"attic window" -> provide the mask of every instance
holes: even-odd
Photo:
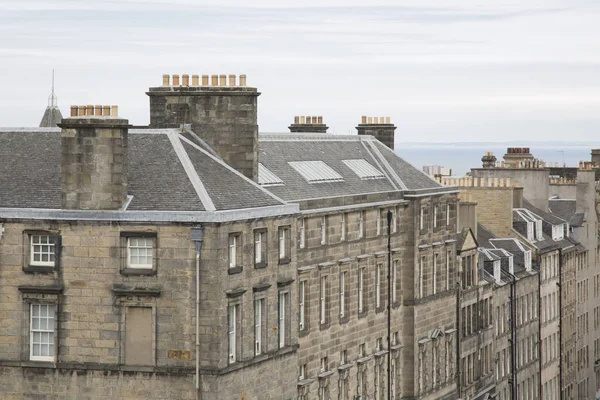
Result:
[[[258,165],[258,181],[259,185],[264,186],[281,186],[285,183],[276,175],[268,169],[260,162]]]
[[[356,174],[361,180],[380,179],[384,178],[384,174],[369,163],[363,159],[354,159],[350,160],[342,160],[342,162]]]
[[[301,161],[297,162],[287,162],[292,167],[310,183],[333,182],[342,182],[344,181],[343,177],[322,161]]]

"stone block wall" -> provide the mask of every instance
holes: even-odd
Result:
[[[462,187],[460,195],[461,199],[467,199],[477,203],[477,222],[483,225],[498,237],[512,237],[512,221],[513,199],[513,187]]]

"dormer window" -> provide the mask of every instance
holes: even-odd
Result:
[[[501,264],[500,260],[498,260],[493,262],[493,266],[494,278],[497,284],[501,282]],[[509,268],[513,269],[512,268],[512,263],[509,263]],[[512,262],[512,258],[511,256],[511,260]]]
[[[563,239],[564,237],[564,231],[563,224],[560,225],[553,225],[552,228],[552,236],[553,240],[558,241]]]
[[[524,252],[524,256],[525,268],[527,271],[531,271],[532,269],[532,265],[531,250],[528,250]]]
[[[513,255],[511,255],[508,257],[509,267],[509,271],[514,271],[514,262]]]
[[[536,220],[538,221],[535,221],[536,234],[536,238],[538,241],[542,241],[543,240],[542,227],[542,221],[540,220]]]
[[[527,222],[527,237],[528,241],[533,242],[535,241],[534,230],[534,226],[533,222]]]

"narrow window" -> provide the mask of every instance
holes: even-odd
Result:
[[[425,208],[423,205],[420,209],[420,223],[419,221],[420,230],[423,230],[425,227]]]
[[[425,256],[421,256],[419,266],[419,297],[423,298],[423,274],[425,262]]]
[[[381,234],[381,213],[384,211],[380,210],[377,210],[376,221],[376,234],[379,235]]]
[[[321,244],[323,245],[327,243],[327,230],[326,223],[327,221],[326,216],[323,216],[321,220]]]
[[[300,221],[300,248],[304,248],[305,246],[305,218],[301,218]]]
[[[238,262],[238,248],[237,248],[240,241],[240,238],[238,234],[230,234],[229,237],[229,268],[233,268],[239,265]]]
[[[433,225],[434,228],[437,228],[438,222],[438,207],[436,204],[434,207]]]
[[[31,235],[30,240],[30,264],[33,266],[55,266],[55,236],[51,235]]]
[[[339,302],[340,306],[340,317],[343,318],[345,314],[345,282],[346,272],[342,272],[340,273],[339,290],[339,294],[340,298]]]
[[[130,268],[151,269],[153,265],[153,238],[149,237],[128,237],[128,267]]]
[[[364,276],[364,268],[360,268],[359,270],[358,283],[358,312],[361,313],[363,312],[363,296]]]
[[[286,325],[287,327],[286,320],[287,316],[286,315],[286,309],[288,301],[287,299],[288,293],[284,292],[279,294],[279,347],[281,348],[285,347],[286,343]]]
[[[279,242],[279,257],[280,261],[289,260],[290,256],[290,236],[289,227],[280,227],[278,232]]]
[[[382,264],[378,263],[376,269],[376,308],[379,308],[381,305],[381,272]]]
[[[450,208],[451,210],[450,204],[447,204],[446,207],[446,225],[449,226],[450,224]]]
[[[254,235],[255,249],[255,265],[265,265],[267,262],[267,234],[265,230],[261,230],[259,231],[255,231]]]
[[[394,304],[397,300],[397,273],[399,260],[395,260],[393,261],[392,280],[392,301]]]
[[[306,281],[300,281],[299,292],[299,329],[304,331],[305,327],[305,307],[306,285]]]
[[[345,224],[346,217],[345,213],[342,213],[341,216],[340,236],[340,240],[343,241],[345,240],[346,232],[346,222]]]
[[[322,276],[320,282],[320,312],[321,324],[327,323],[326,322],[326,298],[327,280],[327,276]]]
[[[305,379],[306,375],[306,364],[302,364],[300,367],[299,378],[299,380],[301,380]]]
[[[433,285],[432,283],[433,294],[436,294],[437,290],[437,269],[438,253],[434,254],[433,265]]]
[[[446,290],[449,290],[450,286],[450,266],[452,254],[451,250],[446,253]]]
[[[397,233],[397,210],[395,209],[393,210],[392,211],[392,216],[391,227],[392,233]]]
[[[55,305],[47,304],[30,304],[30,360],[35,361],[54,361],[55,327]]]
[[[360,211],[359,213],[358,222],[358,235],[359,239],[364,237],[364,211]]]
[[[254,310],[255,316],[255,327],[254,331],[255,335],[255,355],[260,355],[262,352],[262,326],[263,312],[265,299],[256,299],[255,302],[255,306]]]
[[[230,305],[228,312],[228,355],[229,363],[235,363],[237,358],[236,355],[236,345],[237,323],[237,314],[239,305]]]

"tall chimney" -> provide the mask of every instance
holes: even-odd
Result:
[[[393,150],[394,150],[394,135],[397,127],[390,122],[390,117],[370,117],[364,116],[361,119],[361,123],[356,128],[359,135],[371,135],[384,144]]]
[[[482,164],[483,168],[495,168],[497,159],[493,154],[492,152],[486,152],[482,158]]]
[[[184,124],[190,124],[193,131],[202,139],[228,164],[250,179],[257,180],[258,168],[258,144],[257,99],[260,94],[256,88],[246,86],[246,75],[239,75],[239,85],[235,75],[211,75],[211,85],[208,85],[208,75],[202,75],[202,86],[180,86],[176,85],[151,87],[147,93],[150,99],[150,126],[157,128],[178,128]]]
[[[91,108],[80,106],[71,106],[71,116],[62,120],[59,125],[62,129],[61,136],[61,173],[62,209],[98,210],[116,210],[121,208],[127,199],[128,179],[127,173],[128,165],[127,157],[129,120],[118,117],[118,106],[96,106]]]
[[[306,117],[302,119],[298,116],[294,116],[294,123],[288,127],[291,133],[326,133],[329,127],[323,123],[323,116],[312,116]]]

